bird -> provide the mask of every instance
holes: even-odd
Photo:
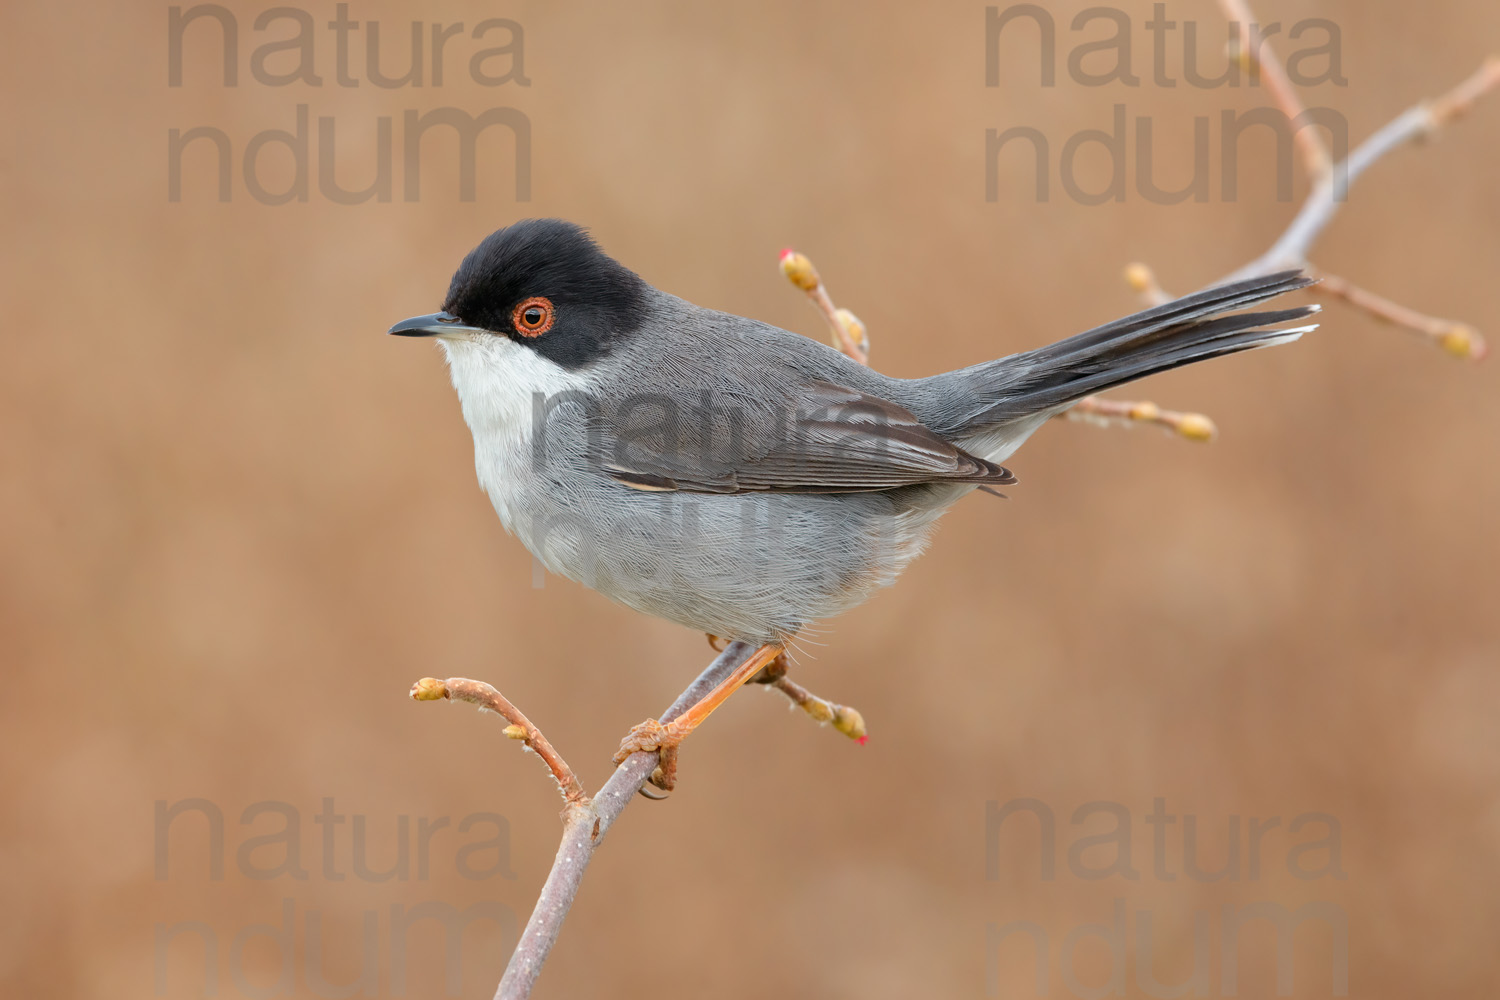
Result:
[[[1220,284],[1038,348],[912,380],[887,376],[820,342],[754,319],[701,307],[654,287],[604,251],[583,227],[560,219],[524,219],[494,231],[462,259],[438,312],[397,322],[391,335],[434,338],[441,347],[473,442],[477,478],[504,526],[548,569],[633,609],[715,636],[746,641],[756,651],[705,700],[667,725],[650,719],[630,731],[616,760],[636,750],[659,750],[675,772],[676,745],[734,690],[780,656],[799,633],[865,602],[921,554],[939,517],[969,493],[1017,484],[1005,463],[1040,425],[1088,395],[1209,358],[1287,343],[1316,328],[1314,305],[1253,312],[1240,311],[1313,282],[1297,268]]]

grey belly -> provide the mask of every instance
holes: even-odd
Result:
[[[754,494],[728,495],[638,491],[592,475],[566,482],[535,483],[493,497],[506,524],[550,571],[582,583],[634,609],[715,635],[763,642],[787,638],[812,621],[830,617],[861,603],[877,588],[889,584],[921,549],[933,522],[952,497],[922,487],[883,493],[824,495]]]

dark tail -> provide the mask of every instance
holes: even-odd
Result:
[[[1216,286],[1138,313],[1038,349],[965,370],[981,404],[963,423],[965,429],[1000,424],[1064,407],[1085,396],[1181,366],[1224,355],[1293,341],[1316,325],[1277,329],[1276,325],[1304,319],[1320,310],[1317,305],[1270,311],[1221,315],[1315,283],[1299,270],[1290,270]]]

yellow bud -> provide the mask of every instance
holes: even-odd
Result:
[[[1177,423],[1176,430],[1179,435],[1189,440],[1201,442],[1207,442],[1213,440],[1218,432],[1212,420],[1203,414],[1184,414]]]
[[[833,724],[837,730],[856,740],[863,740],[867,734],[866,726],[862,716],[857,710],[846,706],[839,706],[834,713]]]
[[[793,250],[787,249],[782,252],[780,259],[780,266],[783,273],[792,283],[805,292],[813,291],[820,283],[819,275],[809,259],[804,255]]]
[[[1487,353],[1487,348],[1477,331],[1465,324],[1455,323],[1440,336],[1439,342],[1443,349],[1457,358],[1479,360]]]
[[[1137,262],[1129,265],[1125,268],[1124,275],[1126,282],[1132,290],[1138,293],[1144,293],[1150,290],[1155,284],[1153,272],[1146,264]]]
[[[1236,38],[1227,43],[1225,48],[1226,54],[1230,60],[1238,63],[1241,70],[1249,74],[1253,69],[1253,59],[1251,50]]]
[[[515,740],[525,740],[527,737],[527,731],[524,727],[517,724],[512,724],[505,727],[503,731],[504,735],[509,738]]]
[[[410,692],[410,698],[420,701],[441,700],[448,697],[448,692],[443,681],[435,678],[427,677],[420,680],[413,685]]]
[[[865,326],[853,312],[844,308],[839,308],[834,312],[840,324],[857,346],[864,350],[868,350],[868,338]]]
[[[835,719],[834,709],[825,701],[816,697],[812,697],[801,704],[802,709],[815,720],[821,723],[831,721]]]
[[[1160,418],[1160,409],[1154,402],[1142,401],[1132,405],[1128,412],[1129,419],[1133,421],[1148,422],[1154,421]]]

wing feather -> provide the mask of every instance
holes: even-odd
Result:
[[[812,493],[870,492],[928,483],[955,482],[989,486],[1015,483],[1015,478],[1007,469],[968,453],[921,423],[910,411],[889,400],[824,381],[810,379],[787,392],[788,405],[738,406],[703,421],[699,434],[679,433],[695,421],[652,425],[648,434],[634,428],[605,425],[599,439],[609,450],[599,463],[620,484],[641,490],[735,494],[753,492]]]

